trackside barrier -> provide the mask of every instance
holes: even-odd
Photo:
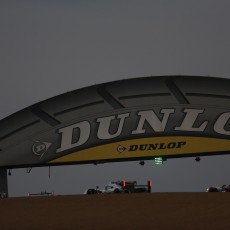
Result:
[[[54,196],[54,192],[41,191],[40,193],[30,193],[30,191],[27,195],[28,197],[35,196]]]

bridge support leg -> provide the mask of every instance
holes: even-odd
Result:
[[[0,168],[0,197],[3,198],[8,197],[8,188],[7,173],[7,169],[3,168],[5,169]]]

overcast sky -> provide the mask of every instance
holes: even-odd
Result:
[[[1,0],[0,5],[0,103],[1,108],[0,119],[35,103],[62,93],[95,84],[128,78],[149,76],[170,75],[193,75],[230,78],[230,13],[230,0],[126,0],[106,1],[80,0],[76,1],[66,0],[17,1]],[[156,166],[152,161],[148,161],[143,167],[136,162],[112,163],[100,165],[81,165],[52,167],[50,179],[48,168],[34,168],[28,175],[25,169],[12,170],[12,174],[9,178],[9,196],[24,196],[28,192],[53,191],[57,194],[82,194],[86,188],[98,185],[102,188],[109,180],[124,179],[136,180],[140,183],[147,183],[148,178],[153,180],[153,192],[196,191],[205,191],[208,186],[230,184],[229,176],[230,172],[229,164],[230,156],[216,156],[214,157],[203,157],[199,163],[195,162],[193,158],[168,160],[163,166]]]

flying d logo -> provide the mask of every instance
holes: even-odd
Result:
[[[32,147],[32,150],[35,155],[39,156],[39,159],[41,159],[47,151],[51,145],[52,143],[45,142],[35,141],[35,142]]]

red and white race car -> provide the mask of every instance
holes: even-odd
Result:
[[[216,186],[207,188],[206,192],[230,192],[230,185],[224,185],[220,187]]]
[[[101,190],[97,185],[96,189],[90,188],[92,189],[88,189],[83,193],[86,194],[104,194],[123,193],[138,193],[151,192],[152,182],[150,179],[146,185],[138,185],[136,181],[126,181],[125,180],[121,181],[109,182],[105,187],[105,188]]]

